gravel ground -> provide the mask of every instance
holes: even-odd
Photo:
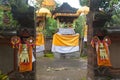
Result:
[[[42,57],[37,57],[36,74],[36,80],[86,80],[87,68],[87,59],[80,58],[78,59],[54,59]]]

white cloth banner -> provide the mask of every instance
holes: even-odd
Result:
[[[44,45],[40,45],[42,46],[36,46],[36,52],[40,52],[45,50],[45,49]]]
[[[79,46],[58,46],[52,45],[52,52],[65,53],[69,53],[79,51]]]
[[[59,29],[58,33],[61,34],[75,34],[74,28],[59,28]]]
[[[32,54],[32,62],[34,62],[36,60],[33,53]]]

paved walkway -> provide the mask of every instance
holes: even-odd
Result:
[[[36,65],[37,63],[36,70],[37,68],[36,73],[36,77],[37,79],[35,80],[86,80],[87,68],[87,60],[85,59],[79,58],[81,59],[52,59],[43,57],[41,58],[42,57],[37,57],[37,61]]]

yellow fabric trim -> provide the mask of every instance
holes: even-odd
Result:
[[[55,18],[59,16],[68,16],[77,17],[81,14],[75,13],[55,13],[53,16],[53,18]]]
[[[37,33],[36,38],[36,46],[39,46],[44,45],[44,37],[42,33]]]
[[[66,35],[54,34],[53,39],[53,44],[57,46],[78,46],[79,44],[79,34],[77,35]]]

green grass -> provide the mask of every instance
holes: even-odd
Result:
[[[81,55],[80,58],[87,59],[87,56]]]
[[[54,56],[52,52],[46,52],[44,55],[44,57],[50,58],[54,58]]]
[[[86,77],[82,77],[84,78],[81,78],[81,80],[87,80]]]

